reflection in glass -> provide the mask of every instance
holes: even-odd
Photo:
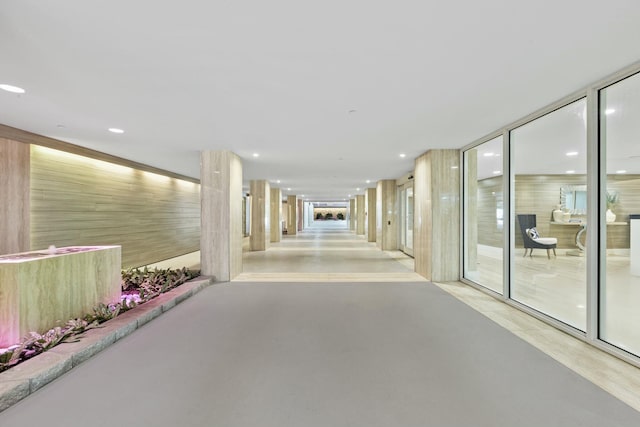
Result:
[[[504,243],[503,210],[502,137],[498,137],[464,152],[464,277],[501,294],[503,293],[503,251]]]
[[[514,280],[511,286],[511,298],[581,330],[586,329],[586,262],[582,251],[576,247],[576,236],[584,227],[587,212],[585,203],[578,208],[574,205],[579,202],[574,194],[571,208],[562,205],[560,198],[562,188],[581,186],[586,190],[586,101],[582,99],[511,131],[511,145],[515,183],[515,209],[513,217],[515,227],[514,270]]]
[[[640,214],[640,142],[640,75],[635,75],[604,89],[600,93],[600,139],[606,150],[606,164],[600,164],[606,171],[606,182],[601,187],[603,192],[602,197],[607,206],[602,206],[601,212],[607,212],[601,218],[601,239],[606,242],[605,282],[600,286],[600,339],[640,356],[640,221],[635,215]]]

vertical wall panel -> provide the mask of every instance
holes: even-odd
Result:
[[[30,183],[30,154],[29,145],[21,142],[0,138],[0,254],[6,254],[30,251],[30,218],[29,214],[30,208]]]
[[[193,183],[38,146],[31,146],[31,246],[33,250],[42,249],[52,245],[58,246],[81,245],[122,245],[122,267],[135,267],[199,250],[200,220],[199,185]]]
[[[368,242],[376,242],[376,237],[377,231],[376,227],[377,223],[376,218],[376,188],[367,188],[365,191],[365,201],[366,213],[365,217],[366,229],[366,237]]]

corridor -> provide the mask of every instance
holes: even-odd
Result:
[[[0,414],[0,425],[22,426],[43,424],[64,427],[125,425],[130,426],[318,427],[463,426],[640,426],[640,413],[520,338],[521,333],[536,334],[519,323],[519,331],[512,333],[498,324],[518,319],[506,313],[508,307],[467,287],[444,289],[426,281],[391,281],[392,277],[410,277],[409,259],[380,251],[349,231],[324,226],[287,238],[264,253],[245,253],[246,270],[241,281],[213,284]],[[319,281],[317,276],[337,274],[357,282]],[[365,275],[384,275],[389,281],[366,282]],[[252,274],[273,280],[282,274],[283,281],[249,280]],[[475,311],[491,306],[492,315]]]

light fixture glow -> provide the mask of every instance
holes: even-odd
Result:
[[[572,152],[568,152],[567,151],[566,156],[577,156],[579,153],[576,151],[570,151]]]
[[[370,180],[366,180],[366,183],[370,183],[372,181]]]
[[[613,114],[616,110],[612,108],[609,108],[605,110],[605,114],[608,115]]]
[[[26,92],[25,90],[19,87],[7,84],[0,84],[0,89],[13,93],[22,94]]]
[[[353,196],[350,194],[348,194],[349,199],[351,197]]]
[[[281,183],[281,180],[278,180],[275,182],[280,183]]]
[[[456,166],[451,166],[451,169],[457,169],[460,167]]]
[[[404,158],[406,157],[406,154],[405,153],[401,153],[400,152],[399,157]]]
[[[288,191],[291,191],[291,188],[287,188]]]
[[[360,191],[360,188],[356,188],[357,191]]]
[[[493,171],[494,172],[492,173],[497,175],[501,173],[501,171],[497,170]]]
[[[574,174],[575,172],[575,170],[568,170],[567,169],[566,174]]]
[[[253,157],[255,158],[259,157],[259,153],[253,153]]]
[[[120,134],[124,133],[124,130],[117,128],[109,128],[108,130],[113,133]]]
[[[486,152],[488,153],[484,153],[483,156],[486,157],[490,157],[494,156],[494,153],[492,152]]]
[[[616,173],[619,174],[623,174],[628,172],[625,170],[617,170]]]

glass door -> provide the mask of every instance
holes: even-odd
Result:
[[[413,183],[409,183],[399,188],[399,190],[400,232],[400,249],[407,254],[413,256],[413,226],[414,206],[413,187]]]

